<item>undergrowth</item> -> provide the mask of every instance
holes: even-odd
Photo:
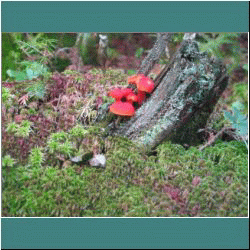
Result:
[[[215,145],[199,151],[197,147],[186,149],[180,145],[166,142],[158,146],[150,156],[141,152],[134,143],[125,138],[108,136],[108,126],[115,118],[107,112],[112,100],[106,96],[114,87],[127,85],[127,75],[118,70],[105,70],[93,69],[84,74],[73,71],[66,71],[60,74],[55,72],[49,79],[42,81],[40,79],[29,81],[11,83],[7,82],[3,83],[2,96],[2,216],[71,217],[160,217],[199,216],[203,217],[220,216],[230,217],[235,216],[240,217],[247,216],[248,211],[247,196],[247,151],[243,143],[239,141],[217,141]],[[101,168],[90,167],[88,160],[97,154],[104,154],[106,158],[106,168]],[[219,123],[218,128],[223,127],[223,122],[220,117],[215,119]]]

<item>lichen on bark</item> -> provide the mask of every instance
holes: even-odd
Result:
[[[159,144],[164,140],[168,139],[182,144],[186,143],[192,145],[199,141],[197,130],[205,126],[206,122],[221,94],[227,85],[228,79],[225,68],[222,63],[216,60],[208,58],[207,54],[199,52],[198,44],[194,41],[189,40],[185,40],[180,47],[171,66],[163,77],[161,81],[148,100],[137,110],[136,114],[132,119],[121,126],[116,132],[116,134],[123,135],[135,141],[140,147],[146,151],[150,150]]]

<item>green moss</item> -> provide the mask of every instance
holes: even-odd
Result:
[[[7,171],[3,168],[3,208],[6,216],[119,216],[140,217],[175,216],[247,216],[247,152],[244,146],[238,142],[226,143],[219,141],[213,146],[200,151],[195,146],[186,150],[179,145],[166,142],[156,148],[156,155],[149,156],[142,154],[130,140],[122,137],[108,137],[105,141],[105,156],[107,160],[106,169],[100,169],[85,167],[78,168],[74,165],[70,165],[66,168],[50,167],[41,168],[37,167],[28,168],[24,167],[12,168]],[[173,199],[164,191],[164,187],[171,187],[179,190],[180,198],[183,203]],[[58,140],[65,139],[68,134],[63,133],[54,135]],[[193,180],[197,175],[200,179],[200,183],[194,185]],[[198,214],[193,213],[198,206]],[[184,199],[184,191],[188,194]],[[98,130],[93,128],[92,133]]]
[[[29,138],[24,139],[31,150],[29,155],[29,165],[25,166],[20,165],[21,160],[13,154],[4,151],[2,177],[2,198],[3,216],[72,217],[87,217],[147,217],[214,216],[247,216],[248,212],[247,196],[248,198],[247,181],[248,174],[247,167],[247,150],[241,142],[227,142],[217,141],[215,145],[199,151],[197,146],[190,147],[187,151],[183,146],[169,141],[164,142],[148,155],[138,148],[137,144],[126,138],[117,136],[107,137],[107,120],[89,125],[89,123],[83,125],[80,121],[75,122],[70,128],[59,131],[56,122],[61,116],[60,110],[54,111],[48,103],[43,103],[37,112],[45,114],[48,119],[55,121],[55,126],[45,128],[50,134],[45,136],[41,142],[42,148],[36,149],[32,143],[37,133],[29,133]],[[25,130],[33,128],[35,132],[39,132],[36,120],[32,123],[24,120],[21,124],[15,123],[11,121],[5,125],[7,133],[3,132],[3,142],[7,148],[7,142],[16,143],[17,131],[21,132],[20,127]],[[113,84],[125,85],[127,76],[118,70],[106,70],[105,72],[95,71],[96,82],[103,78],[105,92]],[[93,156],[94,152],[104,154],[106,159],[106,168],[92,168],[88,163],[89,158]],[[211,119],[212,128],[219,129],[223,123],[222,116]],[[21,85],[15,85],[15,90],[10,89],[10,94],[24,94]],[[71,161],[72,157],[81,156],[83,161],[75,162]],[[110,98],[103,98],[103,105],[109,105]],[[95,84],[91,82],[90,87],[96,97]],[[178,192],[178,198],[174,199],[170,192]],[[193,182],[197,176],[199,181]],[[78,103],[82,108],[82,101]],[[199,121],[193,120],[194,124]],[[70,93],[74,90],[68,89]],[[215,121],[219,123],[213,125]]]
[[[38,147],[36,147],[32,149],[30,153],[29,160],[31,166],[34,167],[41,167],[41,166],[44,161],[44,156],[43,149]]]

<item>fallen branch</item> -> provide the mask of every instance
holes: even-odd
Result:
[[[209,141],[204,145],[200,146],[199,149],[201,151],[207,147],[212,145],[219,137],[223,135],[223,133],[227,132],[231,132],[235,130],[234,129],[230,127],[225,127],[227,126],[223,127],[215,136],[210,137]]]

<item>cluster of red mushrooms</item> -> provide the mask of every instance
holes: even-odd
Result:
[[[132,116],[135,114],[135,110],[134,103],[138,103],[140,106],[146,98],[146,94],[152,92],[154,88],[154,83],[151,79],[147,77],[142,74],[137,74],[139,75],[135,75],[128,78],[128,84],[132,84],[136,85],[137,89],[137,93],[134,92],[131,88],[127,88],[123,89],[117,88],[110,92],[109,95],[110,96],[115,99],[115,101],[110,107],[110,112],[120,116]]]

